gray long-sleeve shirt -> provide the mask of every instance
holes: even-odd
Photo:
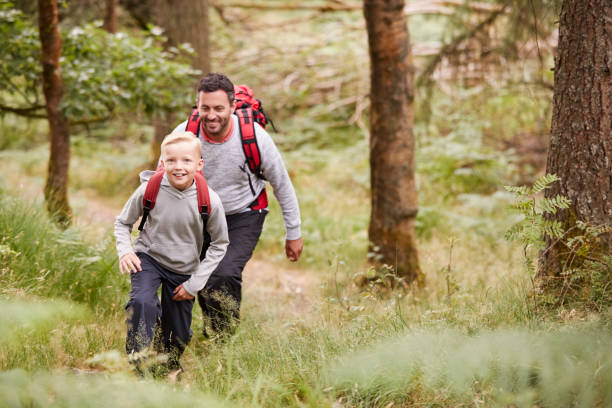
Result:
[[[250,205],[265,188],[265,181],[255,176],[248,167],[242,145],[237,115],[232,115],[233,127],[232,133],[228,139],[221,143],[215,143],[201,138],[203,151],[204,164],[203,173],[211,188],[217,192],[222,201],[226,215],[248,211]],[[280,205],[283,216],[286,232],[286,239],[293,240],[301,237],[300,224],[300,214],[298,202],[294,189],[280,154],[271,137],[259,124],[255,123],[255,131],[261,157],[261,166],[263,174],[273,187],[273,192]],[[185,131],[187,120],[177,126],[172,132]]]
[[[136,239],[132,247],[131,234],[134,223],[144,214],[142,201],[148,181],[154,171],[145,171],[140,174],[141,184],[126,203],[121,213],[115,220],[114,229],[117,250],[119,258],[130,252],[144,252],[170,271],[191,276],[183,285],[184,289],[193,296],[204,287],[208,279],[224,256],[229,242],[225,215],[220,198],[210,187],[209,191],[211,208],[206,227],[212,239],[204,260],[200,262],[199,257],[204,240],[204,236],[202,219],[198,211],[197,192],[195,184],[182,191],[175,188],[169,183],[165,175],[162,180],[155,207],[151,210],[144,227]]]

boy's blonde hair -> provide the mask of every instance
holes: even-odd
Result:
[[[175,132],[168,135],[164,138],[161,145],[161,149],[162,157],[164,156],[164,150],[165,146],[182,142],[185,142],[191,144],[197,154],[197,157],[201,158],[202,152],[202,148],[201,143],[197,137],[191,132],[183,131],[185,132]]]

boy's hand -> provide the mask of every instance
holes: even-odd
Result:
[[[120,259],[119,263],[121,274],[128,273],[135,273],[142,270],[141,265],[141,261],[135,253],[127,253]]]
[[[299,238],[295,240],[286,240],[285,250],[287,258],[292,262],[296,262],[299,258],[302,252],[303,248],[303,242],[302,238]]]
[[[173,292],[174,294],[172,300],[176,301],[191,300],[195,297],[191,295],[184,289],[182,284],[175,288]]]

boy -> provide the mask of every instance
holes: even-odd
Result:
[[[201,143],[191,132],[179,132],[166,136],[161,146],[164,174],[157,197],[157,203],[145,221],[144,228],[139,234],[132,248],[131,239],[132,226],[143,214],[143,198],[147,183],[154,172],[148,170],[141,173],[141,184],[127,202],[115,222],[115,234],[121,274],[131,274],[131,290],[127,307],[127,329],[126,352],[131,355],[149,347],[153,339],[156,325],[161,322],[160,348],[169,355],[168,370],[181,370],[179,358],[192,335],[190,328],[194,298],[203,287],[224,256],[229,242],[224,210],[218,195],[209,188],[210,208],[206,229],[210,237],[210,245],[206,251],[205,258],[200,262],[200,252],[204,242],[203,221],[199,212],[195,176],[203,167]],[[157,289],[162,286],[161,306],[157,295]]]

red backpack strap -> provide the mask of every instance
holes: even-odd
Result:
[[[261,178],[264,178],[261,169],[261,156],[256,137],[252,110],[247,108],[237,109],[235,113],[239,120],[239,126],[241,137],[243,150],[246,157],[249,168],[255,175]]]
[[[164,173],[163,167],[160,166],[160,169],[153,174],[147,183],[147,184],[143,198],[143,213],[140,224],[138,228],[139,231],[142,231],[145,223],[151,210],[154,208],[159,191],[161,183]]]
[[[195,177],[196,188],[197,192],[198,204],[198,211],[201,216],[203,221],[204,227],[206,227],[206,223],[211,210],[210,205],[210,198],[209,191],[206,179],[201,172],[196,172]]]
[[[186,131],[193,133],[197,138],[200,128],[200,120],[199,113],[197,107],[194,107],[187,123],[185,130]]]

